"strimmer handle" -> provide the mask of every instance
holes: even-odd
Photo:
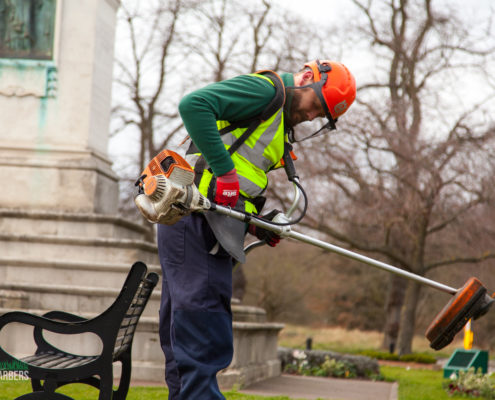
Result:
[[[289,143],[285,142],[284,147],[284,152],[283,156],[284,168],[287,175],[289,181],[293,182],[294,180],[298,178],[294,164],[290,153],[292,150],[292,145]]]

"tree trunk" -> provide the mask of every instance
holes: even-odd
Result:
[[[409,281],[404,301],[404,304],[401,315],[399,335],[398,346],[398,354],[401,355],[412,353],[412,343],[414,334],[416,311],[421,289],[421,285],[414,281]]]
[[[408,281],[398,275],[392,274],[389,281],[388,295],[385,308],[386,318],[383,331],[384,335],[381,347],[382,349],[391,353],[394,353],[396,349],[400,325],[400,316]]]

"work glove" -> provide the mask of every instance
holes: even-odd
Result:
[[[260,240],[265,241],[269,246],[274,247],[281,241],[281,237],[274,232],[251,224],[248,229],[249,233],[255,236]],[[266,214],[261,216],[261,218],[268,221],[272,221],[275,216],[282,212],[275,209]]]
[[[216,191],[214,199],[215,203],[225,206],[229,206],[233,208],[236,204],[238,200],[239,196],[239,183],[236,171],[235,168],[223,175],[217,177],[216,184]]]

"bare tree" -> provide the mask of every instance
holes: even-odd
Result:
[[[196,24],[195,29],[191,29],[188,35],[183,38],[183,43],[184,49],[194,55],[198,60],[197,62],[203,66],[203,71],[211,72],[211,76],[207,77],[209,81],[221,81],[227,77],[227,72],[230,72],[229,64],[236,55],[241,51],[240,44],[243,32],[246,26],[246,22],[244,16],[240,13],[234,11],[240,7],[240,3],[235,0],[208,0],[200,3],[192,12],[195,17]]]
[[[308,323],[311,318],[311,311],[308,303],[317,291],[320,296],[326,289],[317,288],[315,282],[322,277],[322,264],[324,260],[324,254],[316,249],[295,243],[282,242],[278,251],[271,249],[266,251],[258,250],[249,257],[246,266],[246,274],[250,283],[247,290],[246,299],[247,303],[261,307],[266,311],[268,320],[273,321],[283,321],[295,323]]]
[[[310,188],[312,204],[304,224],[356,249],[373,254],[404,269],[420,275],[428,274],[440,266],[475,263],[494,257],[493,244],[481,252],[453,241],[452,232],[468,231],[475,236],[478,226],[461,226],[462,218],[493,200],[491,187],[494,168],[495,123],[488,109],[493,106],[493,92],[484,97],[477,91],[474,102],[468,103],[469,91],[461,92],[474,76],[486,86],[492,84],[488,62],[493,61],[494,49],[489,42],[477,36],[486,32],[465,27],[461,17],[430,0],[353,1],[363,18],[357,20],[358,28],[371,47],[373,68],[368,73],[369,81],[359,84],[357,104],[344,118],[346,122],[337,133],[303,146],[306,161],[302,176]],[[398,354],[410,353],[421,286],[409,280],[405,291],[394,281],[389,297],[387,332],[391,343],[398,332]]]
[[[189,33],[182,41],[183,48],[193,56],[197,63],[203,65],[203,70],[211,71],[210,81],[219,81],[231,76],[253,72],[261,68],[268,68],[278,71],[291,71],[307,60],[309,52],[315,51],[320,40],[319,36],[310,30],[303,20],[289,12],[275,8],[270,0],[253,0],[246,2],[235,0],[209,0],[203,2],[191,12],[196,18],[196,28]],[[307,40],[311,36],[314,40],[308,45]]]
[[[482,47],[487,41],[474,42],[470,31],[461,32],[461,23],[433,9],[430,1],[354,2],[366,19],[357,22],[375,55],[369,82],[361,84],[354,117],[349,112],[348,128],[327,141],[310,142],[299,154],[311,162],[301,172],[311,191],[311,212],[306,220],[306,227],[321,231],[354,248],[373,253],[403,268],[423,275],[451,263],[475,262],[492,254],[453,258],[453,245],[445,233],[460,229],[462,218],[491,198],[486,189],[491,178],[493,156],[491,148],[493,136],[489,112],[484,117],[482,107],[443,109],[436,104],[445,102],[445,96],[458,96],[455,85],[449,93],[438,82],[454,82],[458,71],[475,71],[477,77],[490,78],[482,73],[491,49]],[[268,0],[254,0],[245,6],[234,0],[168,0],[141,2],[127,0],[122,3],[119,24],[127,50],[118,54],[116,90],[113,125],[115,137],[128,134],[132,141],[125,147],[129,158],[119,157],[117,164],[127,188],[132,189],[132,183],[149,159],[166,146],[176,145],[186,135],[176,109],[182,94],[213,80],[218,80],[259,68],[293,71],[305,61],[318,57],[335,58],[343,49],[335,45],[332,52],[324,49],[335,33],[323,36],[320,29],[312,29],[294,16],[279,13]],[[409,352],[420,288],[409,283],[402,315],[400,353]],[[389,295],[389,316],[399,315],[405,291],[394,283],[395,294]],[[285,189],[275,183],[275,193],[282,201]],[[389,329],[391,344],[398,329]],[[390,319],[388,326],[397,328],[399,324]]]
[[[186,135],[178,113],[178,103],[184,94],[205,84],[259,68],[292,67],[295,63],[291,57],[283,57],[284,54],[302,54],[294,49],[296,40],[288,40],[291,31],[295,37],[304,31],[304,23],[293,16],[290,22],[287,16],[277,13],[268,0],[252,0],[246,4],[233,0],[156,0],[145,2],[126,0],[121,3],[118,16],[117,39],[111,150],[115,163],[115,168],[121,178],[121,212],[139,218],[132,204],[133,182],[150,159],[165,147],[175,147]],[[301,48],[309,49],[301,43]],[[290,29],[286,28],[289,21]]]
[[[120,122],[116,129],[115,133],[129,126],[139,129],[140,135],[140,145],[138,163],[138,168],[143,168],[148,160],[171,141],[182,126],[178,119],[177,107],[173,107],[167,100],[177,98],[168,83],[174,79],[174,68],[168,65],[184,61],[177,57],[174,47],[179,30],[180,19],[186,7],[191,6],[184,0],[160,1],[153,7],[147,10],[143,10],[139,3],[135,3],[132,9],[125,4],[121,5],[121,24],[127,29],[130,51],[125,53],[125,57],[116,59],[117,71],[116,83],[126,91],[127,96],[123,98],[118,98],[113,109],[113,118]]]
[[[112,140],[120,150],[115,159],[115,166],[121,178],[122,210],[127,216],[137,214],[132,202],[133,192],[133,182],[151,158],[176,139],[183,125],[179,117],[176,104],[183,89],[176,83],[177,66],[186,62],[187,55],[178,54],[177,47],[178,38],[183,34],[180,28],[187,11],[193,2],[189,0],[156,0],[152,2],[142,2],[128,1],[122,2],[118,16],[117,38],[118,42],[115,69],[113,117],[112,122]]]
[[[289,14],[282,14],[267,0],[251,0],[245,3],[234,0],[152,0],[145,2],[133,0],[123,0],[118,15],[113,114],[110,152],[114,162],[114,168],[120,177],[120,210],[122,214],[142,222],[150,228],[150,238],[154,237],[152,227],[143,220],[134,206],[132,199],[135,194],[134,182],[149,160],[162,149],[167,147],[176,149],[187,134],[178,113],[178,103],[184,94],[208,83],[243,73],[248,73],[258,68],[291,68],[296,64],[295,57],[305,53],[311,48],[302,40],[306,28],[304,22]]]

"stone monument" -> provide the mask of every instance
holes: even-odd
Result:
[[[150,269],[159,272],[156,246],[145,238],[147,231],[142,226],[117,216],[118,182],[107,153],[111,101],[114,37],[118,0],[89,0],[79,1],[57,0],[0,0],[0,112],[2,116],[0,139],[0,178],[5,187],[0,192],[0,312],[22,309],[41,314],[49,310],[60,309],[89,317],[100,314],[116,297],[132,263],[137,260],[145,261]],[[279,374],[280,368],[276,353],[276,341],[281,325],[265,323],[264,310],[234,305],[235,354],[233,364],[218,376],[223,387],[250,382]],[[160,291],[157,286],[141,320],[133,347],[133,379],[164,382],[164,359],[159,345],[158,328],[158,314]],[[16,355],[31,352],[26,343],[32,343],[32,333],[16,327],[12,332],[0,331],[0,342]],[[92,352],[99,345],[90,338],[79,338],[82,354]]]
[[[15,195],[9,190],[0,191],[0,205],[21,210],[31,209],[57,211],[115,214],[117,207],[117,180],[107,156],[108,130],[110,116],[115,12],[118,1],[94,1],[74,2],[48,0],[44,1],[0,1],[1,46],[0,51],[0,107],[2,114],[2,133],[0,137],[0,178],[15,182]]]

